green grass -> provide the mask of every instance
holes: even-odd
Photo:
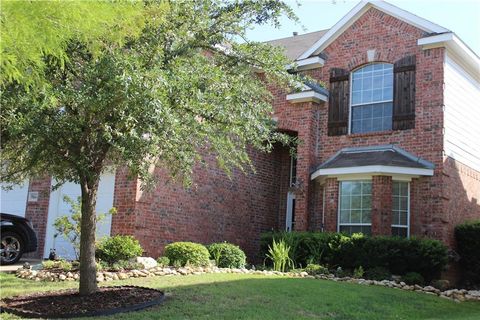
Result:
[[[480,319],[480,303],[470,302],[456,303],[435,296],[380,287],[319,280],[235,274],[209,274],[199,275],[146,278],[109,282],[108,285],[131,284],[161,289],[166,292],[167,298],[163,305],[142,311],[106,317],[101,319],[261,319],[432,319]],[[79,284],[70,282],[58,283],[34,282],[16,278],[12,275],[0,274],[1,297],[34,292],[76,287]],[[15,316],[2,314],[2,319],[15,319]]]

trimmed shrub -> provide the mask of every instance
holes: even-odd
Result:
[[[363,277],[365,273],[363,268],[364,267],[360,266],[359,267],[354,269],[353,276],[355,278],[359,279]]]
[[[367,279],[380,281],[383,280],[388,280],[391,278],[391,274],[388,269],[385,268],[380,266],[379,266],[368,269],[365,273],[365,276]]]
[[[173,266],[184,266],[188,264],[194,266],[207,266],[209,262],[210,253],[204,245],[196,243],[190,242],[176,242],[171,244],[170,244],[165,247],[164,255],[169,259]]]
[[[96,255],[97,258],[110,264],[124,260],[128,260],[135,257],[140,256],[144,252],[139,242],[133,236],[121,235],[116,235],[116,236],[104,238],[97,246]]]
[[[425,282],[424,277],[420,274],[416,272],[410,272],[402,276],[403,283],[404,282],[409,285],[414,285],[416,284],[422,286],[426,283]]]
[[[46,261],[42,261],[42,268],[45,269],[61,269],[66,272],[71,271],[73,268],[72,263],[68,261],[64,260],[44,260]]]
[[[306,272],[310,275],[316,275],[325,274],[329,274],[329,271],[327,267],[317,264],[308,264],[304,270]]]
[[[463,272],[464,282],[468,285],[480,285],[480,221],[472,221],[459,225],[455,227],[455,237],[457,244],[457,251],[460,256],[459,262]]]
[[[246,263],[246,257],[245,253],[241,250],[239,246],[232,244],[224,242],[225,243],[214,243],[208,246],[207,248],[210,254],[211,259],[215,260],[217,266],[223,268],[243,268]]]
[[[358,234],[347,236],[336,233],[304,232],[292,232],[288,233],[281,232],[263,234],[261,240],[261,247],[264,254],[274,238],[276,241],[283,240],[290,248],[290,255],[296,266],[305,266],[313,261],[317,264],[326,265],[331,269],[341,268],[345,270],[353,270],[360,265],[366,270],[378,267],[386,269],[392,274],[402,275],[411,272],[419,272],[428,282],[438,277],[448,261],[448,251],[446,246],[438,240],[427,239],[390,237],[385,236],[369,237]]]
[[[162,256],[157,259],[158,266],[163,267],[168,267],[170,264],[170,260],[169,258],[165,256]]]
[[[144,268],[143,264],[128,260],[121,260],[114,263],[110,266],[105,269],[116,271],[127,270],[143,270]]]

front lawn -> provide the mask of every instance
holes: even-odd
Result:
[[[370,286],[321,280],[238,274],[206,274],[200,275],[142,278],[110,282],[105,285],[129,284],[162,289],[166,292],[167,298],[164,304],[144,311],[112,316],[107,319],[276,319],[449,319],[478,319],[480,314],[480,303],[474,302],[458,303],[430,295],[375,286]],[[76,287],[78,282],[51,283],[17,279],[14,275],[0,274],[1,298],[19,294]],[[1,319],[17,319],[13,316],[2,314]]]

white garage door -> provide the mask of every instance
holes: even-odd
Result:
[[[72,260],[76,258],[73,248],[70,242],[61,235],[55,236],[56,231],[53,225],[55,218],[66,215],[71,215],[70,210],[70,205],[64,202],[64,197],[67,196],[75,201],[81,194],[80,185],[72,183],[66,183],[58,189],[51,193],[49,205],[48,221],[44,256],[49,257],[50,249],[54,248],[59,257]],[[96,213],[106,213],[113,207],[113,199],[115,175],[110,173],[102,175],[100,181],[96,209]],[[111,227],[111,215],[109,215],[102,222],[97,224],[97,239],[106,235],[110,235]]]
[[[25,215],[27,201],[28,191],[29,184],[27,179],[23,184],[17,185],[11,190],[3,190],[3,186],[8,184],[0,183],[0,211],[3,213],[7,213],[16,215],[24,217]]]

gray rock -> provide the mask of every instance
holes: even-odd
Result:
[[[136,257],[133,261],[142,265],[143,265],[144,269],[148,269],[152,268],[157,267],[158,264],[156,260],[150,257]]]

